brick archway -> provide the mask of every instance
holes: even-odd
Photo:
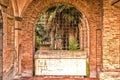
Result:
[[[89,42],[90,46],[89,49],[90,55],[89,53],[90,63],[90,77],[92,77],[96,78],[97,76],[97,72],[98,66],[101,66],[101,56],[100,58],[101,53],[101,34],[100,17],[100,9],[99,11],[100,6],[98,6],[100,2],[97,0],[95,0],[91,2],[76,0],[71,0],[73,1],[67,0],[45,0],[47,1],[41,0],[35,0],[31,2],[31,3],[22,15],[23,19],[21,26],[22,31],[18,34],[21,34],[21,38],[20,36],[21,41],[20,41],[22,49],[22,73],[27,73],[31,75],[32,75],[33,71],[33,61],[34,45],[34,34],[35,22],[36,22],[39,15],[43,10],[51,6],[52,5],[59,3],[69,4],[74,6],[75,7],[85,15],[88,21],[90,31],[89,36],[90,37]],[[98,44],[99,42],[100,44]]]

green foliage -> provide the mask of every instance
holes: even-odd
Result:
[[[52,7],[47,9],[45,13],[48,14],[49,17],[47,18],[53,18],[51,20],[55,19],[53,20],[55,21],[60,22],[65,19],[66,21],[70,21],[68,22],[73,26],[70,27],[76,27],[78,24],[79,23],[81,22],[82,17],[82,13],[78,11],[75,7],[68,5],[62,4],[58,4],[54,6],[52,6]],[[61,19],[59,19],[57,18],[59,14],[60,16],[61,14]],[[54,15],[51,17],[49,16]],[[62,24],[60,23],[59,23],[57,24]],[[58,20],[59,21],[57,21],[57,20]],[[77,25],[76,24],[77,22]],[[72,24],[73,24],[74,25],[72,25]]]
[[[46,34],[46,33],[43,26],[41,24],[37,24],[36,27],[35,32],[36,30],[36,35],[42,37]]]
[[[78,50],[78,45],[80,45],[76,42],[78,41],[73,40],[69,42],[69,50]]]
[[[41,38],[40,37],[36,35],[35,38],[35,46],[36,50],[38,50],[40,45]]]
[[[52,31],[56,32],[55,33],[59,31],[62,32],[62,30],[58,30],[58,29],[62,29],[62,27],[65,27],[61,24],[65,23],[70,25],[70,27],[74,29],[74,28],[78,26],[78,25],[81,21],[82,15],[82,13],[78,11],[75,7],[69,5],[63,4],[59,4],[55,5],[49,8],[39,16],[38,21],[36,26],[36,30],[34,31],[36,31],[35,35],[37,36],[35,36],[36,42],[36,48],[38,48],[39,47],[41,42],[49,42],[50,40],[50,32]],[[70,41],[69,44],[69,49],[72,50],[77,50],[78,48],[78,43],[75,41]],[[60,37],[56,36],[56,40],[57,39]],[[63,41],[65,41],[64,39]]]
[[[35,33],[35,46],[36,50],[38,50],[40,46],[41,42],[42,41],[47,39],[45,39],[46,33],[43,26],[41,24],[37,24],[36,26]]]

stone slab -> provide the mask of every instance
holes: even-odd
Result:
[[[35,62],[35,74],[38,75],[54,75],[61,76],[59,75],[66,76],[64,75],[77,76],[86,76],[87,75],[86,72],[86,59],[81,59],[67,58],[60,58],[62,59],[58,58],[59,59],[55,58],[50,58],[52,59],[48,58],[49,59],[42,58],[44,59],[36,59]]]

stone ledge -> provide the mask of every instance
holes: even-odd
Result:
[[[101,70],[104,72],[120,72],[120,68],[113,69],[109,69],[105,68]]]
[[[100,75],[100,80],[120,80],[120,72],[101,72]]]
[[[36,59],[39,58],[86,58],[86,52],[84,51],[79,51],[81,50],[76,51],[62,50],[38,50],[35,54],[34,58]]]

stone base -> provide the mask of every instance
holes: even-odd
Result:
[[[22,72],[21,76],[24,77],[32,77],[33,75],[31,71],[25,71],[23,72]]]
[[[20,75],[18,75],[14,77],[14,80],[17,80],[21,78],[23,76]]]
[[[101,72],[100,75],[100,80],[120,80],[120,72]]]

